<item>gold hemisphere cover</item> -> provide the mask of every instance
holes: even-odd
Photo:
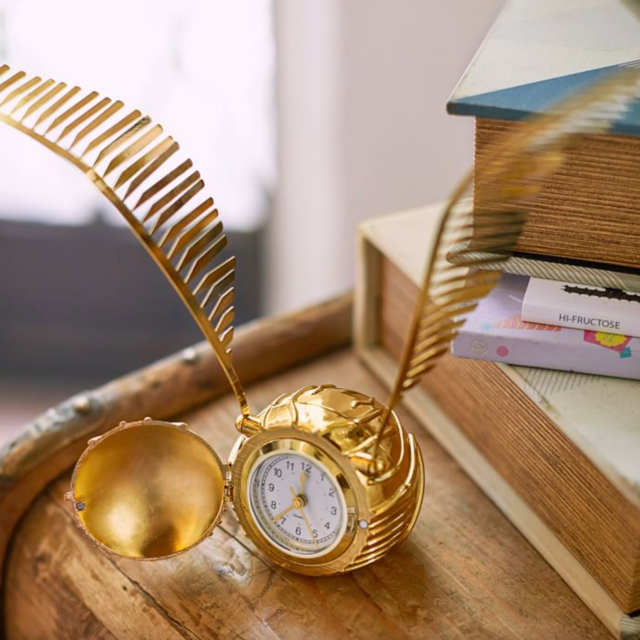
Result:
[[[130,558],[149,559],[171,556],[192,547],[212,532],[221,515],[224,504],[224,476],[222,464],[213,449],[201,438],[181,424],[147,420],[125,424],[92,441],[76,467],[72,482],[72,491],[76,516],[89,534],[106,549]]]

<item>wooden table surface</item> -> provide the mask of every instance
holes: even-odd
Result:
[[[176,558],[155,562],[139,562],[109,557],[97,551],[75,527],[61,495],[68,489],[69,473],[52,483],[36,501],[16,530],[5,568],[5,629],[8,640],[75,638],[118,639],[228,638],[257,639],[344,638],[381,639],[410,638],[438,638],[609,639],[608,632],[549,566],[406,411],[400,410],[402,421],[418,438],[424,455],[427,479],[427,494],[418,524],[409,539],[380,562],[343,577],[309,578],[291,573],[267,562],[239,528],[231,512],[211,538],[198,547]],[[264,406],[277,396],[307,384],[334,383],[385,398],[384,389],[348,349],[321,358],[250,386],[250,396],[255,407]],[[183,417],[226,457],[234,440],[235,401],[228,395]]]

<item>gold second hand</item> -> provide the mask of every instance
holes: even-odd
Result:
[[[311,538],[316,546],[318,545],[318,542],[316,538],[313,534],[313,530],[312,529],[305,513],[303,509],[301,508],[300,507],[300,512],[311,537]]]
[[[317,546],[318,542],[316,538],[313,534],[313,530],[310,524],[304,511],[303,506],[300,506],[298,509],[302,516],[304,522],[312,539],[314,544]],[[304,487],[306,478],[306,474],[302,472],[300,479],[300,494],[302,494]],[[290,490],[295,500],[295,499],[299,497],[295,495],[294,489],[290,486]],[[302,501],[302,505],[305,503]]]

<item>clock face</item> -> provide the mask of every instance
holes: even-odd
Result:
[[[248,494],[251,513],[264,535],[282,550],[291,555],[310,557],[328,553],[340,542],[346,530],[347,516],[344,496],[333,476],[324,465],[309,456],[296,452],[273,452],[258,459],[249,473]]]

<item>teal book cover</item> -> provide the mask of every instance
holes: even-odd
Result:
[[[530,115],[545,112],[548,107],[621,67],[640,66],[640,3],[628,0],[513,0],[506,6],[450,97],[447,107],[448,113],[493,119],[518,120]],[[619,133],[640,135],[640,100],[612,130]]]

